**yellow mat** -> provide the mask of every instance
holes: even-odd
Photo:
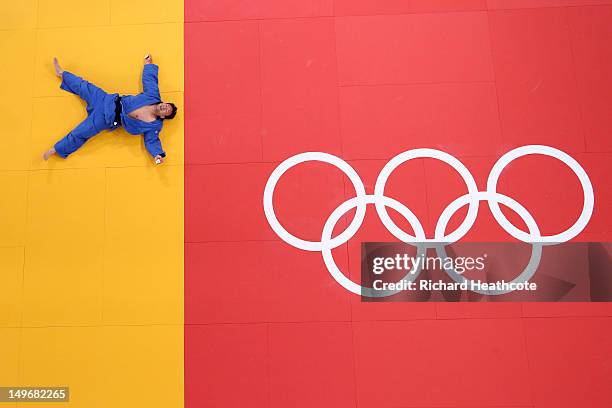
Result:
[[[183,1],[105,0],[90,2],[75,0],[25,0],[3,4],[0,16],[0,109],[2,120],[0,170],[0,356],[0,386],[70,386],[70,403],[22,403],[18,406],[122,407],[183,407]],[[52,58],[57,55],[63,67],[111,92],[126,94],[139,92],[143,58],[149,52],[160,67],[160,87],[163,99],[174,102],[180,110],[175,120],[168,121],[160,134],[168,160],[161,166],[154,166],[139,137],[127,135],[123,130],[97,135],[67,160],[56,157],[45,163],[41,154],[85,117],[84,103],[76,96],[59,89],[60,80],[53,73]],[[0,403],[0,407],[17,406],[12,403]]]

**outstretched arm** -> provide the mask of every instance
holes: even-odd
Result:
[[[144,93],[161,100],[159,91],[158,82],[158,73],[159,67],[155,64],[153,64],[151,56],[147,55],[145,58],[145,64],[143,70],[142,76],[143,90]]]
[[[163,150],[161,142],[159,138],[159,131],[150,130],[144,133],[144,143],[145,147],[149,153],[155,160],[159,157],[164,158],[166,155]]]

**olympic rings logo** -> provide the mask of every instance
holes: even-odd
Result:
[[[367,204],[373,204],[381,221],[392,235],[400,241],[415,245],[419,255],[424,254],[427,248],[435,248],[439,256],[446,257],[444,246],[458,241],[468,233],[477,218],[480,201],[486,201],[496,221],[510,235],[518,240],[532,245],[531,259],[523,271],[512,282],[524,282],[533,276],[539,264],[543,246],[566,242],[577,236],[587,225],[592,215],[594,204],[593,187],[587,174],[577,161],[566,153],[553,147],[541,145],[526,145],[507,152],[493,166],[489,174],[485,191],[479,191],[471,173],[457,158],[440,150],[425,148],[414,149],[403,152],[391,159],[382,169],[375,183],[374,194],[367,194],[362,181],[356,171],[345,161],[336,156],[321,152],[308,152],[295,155],[282,162],[274,169],[265,186],[263,198],[264,213],[270,226],[279,237],[291,246],[307,251],[321,252],[325,264],[332,277],[343,287],[353,293],[364,296],[377,297],[389,296],[397,292],[386,291],[382,292],[355,283],[339,270],[332,256],[331,250],[347,242],[354,236],[364,220]],[[542,235],[534,217],[517,201],[496,191],[499,177],[506,166],[516,159],[531,154],[545,155],[558,159],[568,166],[577,176],[583,191],[583,208],[576,222],[563,232],[553,235]],[[353,185],[356,195],[338,206],[331,214],[324,225],[320,241],[309,241],[301,239],[288,232],[277,219],[273,204],[273,197],[276,184],[284,173],[294,166],[309,161],[316,161],[330,164],[341,170],[349,179]],[[403,204],[392,198],[385,196],[385,186],[392,172],[403,163],[416,158],[431,158],[444,162],[457,171],[465,183],[468,193],[454,200],[445,208],[436,224],[433,238],[427,238],[422,225],[414,213]],[[500,203],[518,214],[528,228],[528,233],[516,228],[501,211]],[[387,213],[387,207],[394,209],[410,223],[415,235],[410,234],[397,226]],[[447,224],[456,211],[468,204],[467,216],[453,232],[446,233]],[[346,229],[335,237],[331,237],[336,224],[341,217],[355,207],[355,217]],[[452,270],[445,270],[456,282],[469,281],[464,276]],[[415,279],[421,270],[411,270],[404,279]],[[490,295],[498,295],[508,292],[496,291],[484,291],[479,293]]]

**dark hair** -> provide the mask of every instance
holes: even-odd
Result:
[[[172,103],[167,102],[169,103],[166,104],[171,105],[172,109],[172,110],[171,114],[162,119],[173,119],[176,115],[177,111],[177,107]]]

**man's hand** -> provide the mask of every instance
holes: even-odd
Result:
[[[152,58],[150,54],[147,54],[144,59],[145,64],[151,64],[152,62]]]
[[[158,164],[162,164],[164,161],[163,157],[161,155],[157,155],[155,158],[155,163]]]

